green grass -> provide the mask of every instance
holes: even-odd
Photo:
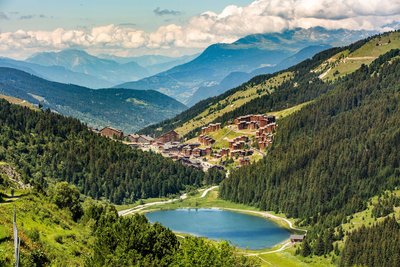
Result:
[[[373,204],[376,204],[378,201],[378,196],[374,196],[376,197],[371,198],[370,203],[368,203],[368,208],[360,212],[353,214],[350,218],[350,216],[347,218],[351,220],[348,223],[342,224],[343,229],[345,232],[348,231],[352,231],[359,228],[363,225],[368,226],[370,226],[377,222],[383,221],[387,216],[379,218],[376,219],[372,217],[372,214]],[[389,216],[395,215],[400,221],[400,207],[395,207],[394,212],[388,215]],[[388,191],[389,194],[393,193],[398,196],[400,197],[400,190],[395,190],[397,191],[390,192]]]
[[[400,32],[392,32],[379,37],[374,38],[353,52],[351,54],[349,50],[343,51],[335,55],[323,63],[317,68],[314,71],[321,74],[326,72],[326,75],[322,79],[326,81],[331,81],[336,79],[347,75],[355,71],[360,68],[362,64],[368,65],[372,62],[378,57],[388,52],[393,49],[400,49]]]
[[[72,221],[71,217],[67,211],[61,210],[54,205],[41,198],[31,194],[16,201],[11,204],[0,204],[0,220],[1,224],[0,233],[0,263],[6,266],[12,266],[13,258],[12,223],[13,209],[15,204],[17,212],[17,223],[22,244],[22,261],[29,255],[31,251],[36,250],[41,247],[54,266],[83,266],[85,257],[90,251],[87,246],[93,241],[90,235],[90,228]],[[35,230],[39,232],[39,240],[33,240],[32,234]]]
[[[148,203],[161,201],[168,200],[168,198],[146,198],[148,199],[140,200],[139,200],[132,204],[122,205],[115,205],[117,211],[133,208],[139,205]]]
[[[290,249],[277,253],[265,254],[258,256],[262,259],[261,266],[273,266],[296,267],[325,267],[336,266],[331,263],[331,258],[317,257],[305,258],[301,256],[295,256],[294,254],[295,248],[290,248]]]
[[[277,117],[277,119],[281,119],[293,114],[294,113],[300,110],[304,107],[313,102],[314,101],[310,101],[308,102],[302,103],[297,105],[290,108],[285,109],[280,111],[272,112],[268,113],[268,115],[273,115]]]

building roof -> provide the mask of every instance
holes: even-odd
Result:
[[[108,129],[121,133],[123,133],[122,130],[116,129],[110,126],[107,126],[103,128],[100,130],[100,132],[106,129]]]
[[[155,139],[149,136],[144,135],[140,135],[140,137],[148,141],[152,141]]]
[[[304,239],[305,235],[290,235],[290,239],[300,239],[300,240]]]

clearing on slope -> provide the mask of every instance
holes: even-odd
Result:
[[[391,50],[400,48],[400,32],[392,32],[380,35],[373,38],[354,51],[347,49],[338,53],[325,61],[313,71],[319,74],[319,78],[325,81],[332,81],[349,74],[360,68],[362,64],[368,65],[374,61],[378,57],[386,53]]]
[[[1,94],[0,93],[0,98],[5,100],[12,104],[15,104],[20,106],[27,107],[33,110],[37,110],[38,108],[33,104],[29,102],[28,101],[13,97]]]

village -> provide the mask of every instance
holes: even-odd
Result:
[[[126,135],[120,130],[107,126],[100,130],[92,130],[105,137],[111,138],[115,140],[119,140],[125,144],[146,151],[151,151],[180,162],[185,165],[201,169],[207,172],[210,168],[225,169],[236,168],[247,165],[262,158],[267,147],[271,145],[277,126],[275,116],[261,114],[255,115],[252,114],[238,117],[224,127],[221,123],[216,123],[210,124],[202,128],[198,136],[189,140],[182,140],[181,136],[174,130],[167,132],[156,138],[146,135],[132,134]]]

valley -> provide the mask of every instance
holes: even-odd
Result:
[[[49,81],[31,73],[8,67],[0,67],[0,266],[14,266],[14,241],[18,235],[21,266],[211,266],[221,267],[242,266],[396,266],[400,257],[400,163],[398,153],[400,146],[400,87],[400,31],[385,32],[341,47],[331,48],[328,44],[356,39],[365,32],[340,29],[333,32],[318,28],[284,30],[275,34],[253,34],[229,44],[213,44],[197,57],[184,57],[176,60],[188,61],[162,73],[117,88],[95,89]],[[29,63],[50,67],[57,64],[70,71],[84,72],[105,80],[118,67],[125,68],[133,58],[112,57],[100,60],[75,50],[65,50],[74,55],[67,58],[63,52],[41,53],[31,58]],[[189,103],[199,85],[219,86],[214,82],[229,76],[236,83],[235,75],[246,70],[250,73],[262,72],[242,84],[206,98],[188,108],[176,99]],[[298,52],[321,43],[327,50],[310,49],[281,69],[273,69]],[[156,68],[155,62],[173,64],[172,57],[149,57],[137,58]],[[123,70],[113,78],[122,80]],[[103,64],[111,64],[105,73]],[[163,89],[157,88],[160,82],[165,83]]]

